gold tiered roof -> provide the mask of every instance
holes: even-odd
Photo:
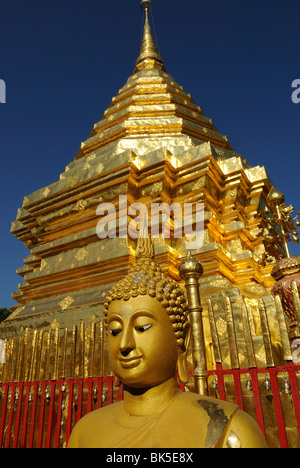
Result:
[[[165,146],[171,148],[180,146],[184,148],[197,145],[202,142],[210,141],[217,146],[227,149],[232,149],[226,137],[218,132],[211,119],[204,115],[200,107],[196,105],[189,94],[166,72],[163,60],[160,55],[152,35],[148,17],[147,9],[143,38],[140,51],[134,72],[125,85],[113,99],[101,120],[95,124],[92,132],[87,140],[81,144],[81,148],[76,158],[81,158],[110,145],[114,152],[119,152],[128,148],[138,150],[140,154]]]

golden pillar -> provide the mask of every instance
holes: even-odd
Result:
[[[202,266],[195,257],[194,258],[189,250],[187,257],[180,263],[179,272],[181,278],[185,280],[185,285],[187,293],[189,312],[189,318],[191,326],[192,346],[192,352],[194,367],[194,371],[193,375],[195,383],[195,388],[196,392],[202,395],[208,395],[207,384],[207,370],[204,335],[202,314],[203,310],[201,306],[201,302],[199,290],[199,283],[198,279],[202,276],[203,272]]]

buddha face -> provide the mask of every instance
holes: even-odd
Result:
[[[122,299],[114,301],[109,305],[107,317],[108,333],[108,348],[110,361],[116,376],[128,387],[139,388],[148,388],[162,383],[175,375],[179,349],[170,319],[164,308],[157,299],[147,296],[139,296],[126,301]]]

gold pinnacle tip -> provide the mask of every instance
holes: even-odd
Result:
[[[150,28],[148,12],[152,9],[152,2],[148,0],[142,0],[141,5],[144,12],[145,10],[145,23],[142,43],[140,53],[138,58],[136,62],[136,66],[134,72],[144,69],[151,69],[156,68],[165,71],[164,64],[152,35],[151,28]]]
[[[141,8],[146,12],[151,11],[152,7],[152,1],[150,0],[141,0]]]

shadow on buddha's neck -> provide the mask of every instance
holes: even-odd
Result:
[[[123,385],[124,394],[126,392],[129,396],[136,397],[148,396],[149,394],[153,395],[168,394],[173,394],[177,392],[178,388],[178,383],[176,378],[171,378],[167,380],[156,385],[151,386],[147,387],[131,387],[124,384]]]
[[[151,390],[152,388],[156,388],[154,387],[137,388],[129,387],[124,384],[123,388],[126,393],[127,391],[130,395],[135,396],[139,396],[143,395],[147,392]]]

